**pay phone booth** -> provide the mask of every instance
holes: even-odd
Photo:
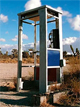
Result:
[[[22,23],[30,24],[34,26],[34,79],[35,83],[39,82],[39,91],[40,93],[44,93],[48,91],[48,86],[50,81],[60,83],[61,81],[62,75],[63,59],[62,41],[62,13],[59,11],[49,6],[45,5],[46,6],[43,6],[36,8],[23,12],[22,12],[18,14],[19,19],[19,23],[18,44],[18,73],[17,90],[18,92],[20,87],[21,81],[21,68],[23,67],[22,64]],[[40,40],[40,65],[38,66],[36,66],[36,36],[36,27],[38,24],[40,28],[39,32]],[[56,27],[54,30],[54,27],[48,35],[47,33],[47,23],[51,23],[54,22]],[[50,43],[49,47],[47,47],[47,38],[49,39]],[[27,19],[30,20],[34,21],[34,23],[27,22]],[[53,18],[53,20],[49,20],[48,22],[48,19],[50,19]]]

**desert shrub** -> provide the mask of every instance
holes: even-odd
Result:
[[[13,59],[9,57],[10,58],[6,58],[4,57],[5,58],[0,58],[0,63],[17,63],[18,62],[18,58],[13,58]],[[34,59],[32,58],[23,58],[22,61],[22,63],[26,63],[24,64],[30,63],[34,63]]]
[[[70,57],[65,58],[66,62],[66,64],[79,64],[80,62],[80,60],[77,55],[75,58],[74,56],[70,56]]]
[[[80,79],[80,64],[79,66],[80,62],[80,58],[79,60],[77,57],[73,57],[69,59],[69,66],[71,67],[68,68],[68,72],[64,71],[66,72],[63,72],[64,80],[64,82],[67,82],[76,77],[78,79]]]
[[[70,68],[70,72],[69,73],[65,73],[63,74],[64,76],[64,82],[62,84],[62,88],[71,90],[76,96],[77,98],[80,94],[80,71],[77,67],[77,64],[75,69],[75,67],[74,63],[72,68]]]
[[[22,63],[26,63],[27,65],[27,58],[23,58],[22,61]]]
[[[48,102],[47,104],[47,100],[45,103],[45,101],[39,106],[42,107],[56,107],[52,105],[51,106]]]
[[[65,106],[74,105],[75,103],[75,98],[72,96],[68,95],[64,94],[66,95],[62,95],[59,100],[59,102],[60,104]]]
[[[14,57],[17,58],[18,58],[18,54],[15,54]]]
[[[68,70],[69,70],[69,72],[65,72],[63,73],[64,79],[64,80],[60,88],[62,89],[60,90],[67,89],[68,90],[68,94],[65,95],[60,97],[59,102],[64,105],[76,105],[77,103],[75,102],[79,101],[80,91],[80,69],[79,65],[80,59],[77,58],[77,57],[73,57],[69,59],[69,63],[70,67]]]
[[[23,58],[29,58],[29,53],[27,52],[23,52]]]
[[[9,56],[5,54],[1,56],[3,57],[1,58],[7,59],[5,58],[9,58]]]
[[[34,63],[34,59],[32,58],[28,58],[27,61],[27,63]]]
[[[77,99],[80,95],[80,82],[77,78],[73,78],[72,80],[71,78],[71,84],[70,82],[71,85],[71,89],[72,91],[76,96]]]
[[[0,55],[0,60],[3,56],[4,55]]]
[[[55,84],[54,82],[54,86],[53,83],[49,88],[50,91],[54,91],[58,90],[63,91],[63,90],[68,93],[66,93],[66,94],[61,96],[59,99],[59,103],[63,105],[77,105],[78,103],[76,102],[79,102],[80,103],[79,99],[80,93],[80,64],[79,66],[80,59],[79,59],[76,57],[71,57],[73,58],[69,58],[69,64],[70,68],[69,66],[68,71],[63,72],[63,76],[64,78],[62,83],[59,87],[56,82]]]
[[[14,77],[12,83],[11,81],[7,82],[6,81],[4,85],[3,88],[4,86],[5,91],[15,91],[16,90],[17,82],[17,78]]]
[[[60,86],[61,90],[63,90],[67,89],[68,91],[65,95],[60,97],[59,99],[59,103],[63,105],[77,105],[78,103],[76,102],[79,102],[80,104],[79,100],[80,92],[80,82],[76,77],[70,80],[69,78],[68,83],[66,82],[67,83],[62,83],[61,88]]]
[[[17,63],[18,61],[18,59],[17,58],[11,59],[10,57],[8,58],[2,58],[0,59],[0,63]]]

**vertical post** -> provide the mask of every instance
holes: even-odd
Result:
[[[57,82],[60,83],[60,70],[61,72],[60,68],[56,68],[56,74]],[[56,19],[56,29],[59,29],[59,19]],[[59,44],[59,48],[60,46],[60,42],[58,40]],[[60,36],[59,34],[59,38],[60,40]]]
[[[47,78],[48,80],[47,75],[48,75],[47,72],[48,74],[47,69],[47,8],[43,8],[45,9],[41,9],[39,10],[40,22],[40,66],[39,79],[39,92],[42,93],[48,92],[47,91],[47,86],[48,82]]]
[[[34,27],[34,52],[36,52],[36,21],[33,23],[35,24]],[[36,80],[36,53],[34,53],[34,67],[35,65],[34,70],[34,80]]]
[[[59,13],[59,36],[60,48],[60,60],[63,60],[63,50],[62,37],[62,14]],[[60,80],[62,83],[62,74],[63,70],[61,66],[60,68]]]
[[[21,82],[21,72],[22,68],[21,70],[22,62],[22,23],[21,19],[20,21],[21,17],[20,15],[19,17],[18,21],[19,20],[18,33],[18,68],[17,81],[17,91],[19,91]]]

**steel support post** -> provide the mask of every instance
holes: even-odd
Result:
[[[60,60],[63,60],[63,50],[62,37],[62,14],[59,13],[59,37],[60,49]],[[60,82],[62,82],[62,75],[63,71],[62,67],[60,67]]]
[[[34,70],[34,81],[36,81],[36,20],[34,23],[34,53],[35,51],[34,56],[34,67],[35,65]]]
[[[21,82],[21,72],[22,68],[21,70],[22,62],[22,21],[20,20],[21,18],[19,15],[19,19],[17,20],[19,20],[18,33],[18,68],[17,81],[17,91],[19,91]]]
[[[47,64],[47,8],[43,8],[45,9],[41,9],[39,10],[40,22],[40,66],[39,79],[39,91],[40,93],[44,93],[47,92],[47,87],[48,83],[47,76],[48,78]]]
[[[56,76],[58,84],[59,82],[60,84],[60,68],[56,68],[56,73],[57,71],[56,75],[57,74]],[[59,29],[59,19],[56,19],[56,29]],[[59,47],[60,47],[60,43],[59,42]],[[60,34],[59,37],[60,39]],[[56,41],[58,42],[60,41]]]

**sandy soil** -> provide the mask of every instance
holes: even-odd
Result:
[[[16,64],[12,63],[0,63],[0,107],[25,107],[29,105],[31,105],[31,101],[32,101],[31,97],[36,93],[39,91],[35,90],[37,91],[34,90],[36,89],[32,90],[32,87],[31,87],[30,88],[28,84],[28,87],[27,88],[29,89],[24,90],[20,90],[20,92],[12,91],[8,91],[7,87],[9,84],[14,88],[13,84],[14,80],[15,77],[16,79],[17,75],[17,64],[15,63]],[[32,76],[33,76],[34,72],[33,68],[23,68],[22,71],[22,77],[27,77],[25,78]],[[29,85],[30,83],[31,86],[32,86],[33,83],[28,82]],[[25,65],[30,65],[28,64],[22,64]]]
[[[18,71],[17,66],[18,66],[17,63],[0,63],[0,80],[3,79],[14,79],[12,78],[17,77],[17,69]],[[32,68],[27,67],[23,67],[25,68],[22,68],[22,77],[27,76],[31,76],[29,75],[33,74],[33,70],[35,70],[31,67]],[[31,64],[22,64],[25,65],[33,65]]]
[[[33,88],[34,84],[33,86],[33,82],[27,81],[28,84],[26,84],[26,88],[24,90],[20,90],[20,92],[12,91],[8,90],[7,87],[11,82],[12,87],[14,88],[13,84],[14,80],[15,77],[16,79],[17,75],[17,65],[18,67],[17,63],[0,63],[0,107],[25,107],[30,106],[32,105],[32,101],[34,100],[31,99],[33,95],[34,95],[39,92],[37,91],[39,90],[34,90],[36,89],[35,86],[33,90]],[[22,77],[28,78],[27,77],[33,76],[34,72],[34,68],[28,68],[24,67],[23,69],[22,67]],[[67,71],[69,67],[69,65],[67,65],[67,66],[63,68],[63,70],[65,69]],[[30,64],[22,64],[25,65],[32,65]],[[31,85],[28,85],[29,84]]]

